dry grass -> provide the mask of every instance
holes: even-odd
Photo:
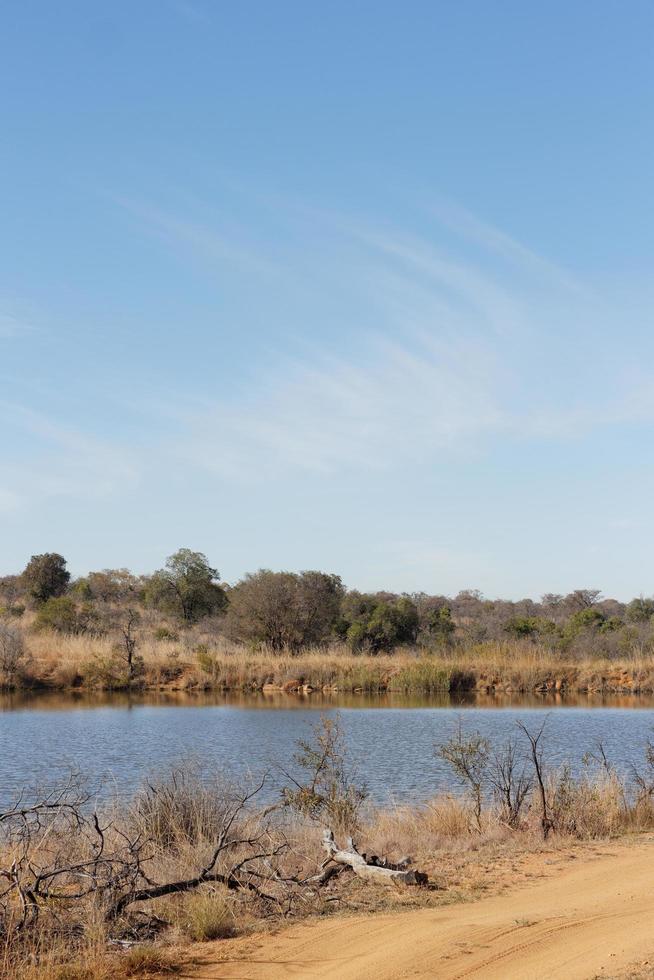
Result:
[[[0,948],[0,977],[16,980],[122,980],[129,977],[149,977],[175,974],[179,972],[179,962],[172,952],[160,945],[149,944],[137,945],[125,950],[109,945],[105,936],[97,934],[74,939],[41,932],[32,943],[25,943],[18,949],[14,943]]]
[[[561,693],[570,692],[654,694],[654,656],[640,654],[614,662],[600,659],[570,660],[548,649],[526,641],[490,642],[435,652],[404,649],[380,656],[356,655],[343,645],[310,649],[294,654],[263,649],[255,652],[219,638],[204,635],[198,627],[181,634],[180,640],[155,640],[153,631],[141,638],[138,651],[145,664],[141,685],[149,689],[248,691],[274,690],[355,693],[399,692],[404,694],[464,691]],[[31,631],[28,619],[23,626],[29,659],[25,682],[55,689],[85,688],[108,689],[122,686],[115,670],[115,639],[110,637],[71,636]]]
[[[216,886],[207,886],[196,893],[185,896],[178,909],[175,921],[182,934],[194,941],[201,942],[227,938],[236,934],[239,930],[235,907],[226,890]]]

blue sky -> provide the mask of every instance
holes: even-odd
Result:
[[[203,550],[229,582],[259,567],[335,570],[353,587],[453,593],[466,586],[509,598],[593,586],[620,597],[653,592],[654,293],[652,4],[648,2],[332,2],[328,4],[157,0],[104,3],[32,0],[5,9],[0,47],[2,142],[0,232],[0,573],[20,569],[32,553],[61,550],[74,573],[115,565],[150,571],[180,545]]]

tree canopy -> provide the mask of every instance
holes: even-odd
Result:
[[[64,595],[70,580],[70,574],[66,567],[66,561],[59,553],[46,553],[32,556],[21,576],[24,585],[31,598],[38,604],[44,604],[48,599]]]
[[[144,597],[146,604],[175,616],[188,623],[194,622],[207,615],[219,613],[225,610],[227,600],[224,588],[219,584],[220,576],[217,570],[210,566],[205,555],[183,547],[168,558],[163,569],[155,571],[145,587]]]
[[[255,573],[247,575],[229,594],[228,624],[231,634],[248,642],[267,645],[274,649],[296,649],[302,646],[321,643],[332,637],[345,590],[339,576],[315,571],[291,572],[278,572],[262,569]]]

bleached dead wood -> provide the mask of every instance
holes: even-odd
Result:
[[[428,879],[426,874],[406,869],[400,865],[389,866],[384,863],[369,863],[364,855],[360,854],[351,838],[347,838],[347,848],[343,850],[339,848],[335,841],[333,832],[326,829],[323,835],[322,845],[328,856],[325,866],[332,862],[340,865],[349,866],[358,877],[379,883],[416,885],[427,883]],[[404,858],[403,865],[408,861]]]

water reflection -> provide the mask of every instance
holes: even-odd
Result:
[[[250,692],[217,692],[173,690],[169,689],[141,692],[75,691],[24,691],[0,693],[0,712],[32,710],[47,711],[63,711],[100,708],[159,707],[231,707],[294,710],[349,708],[369,709],[380,708],[517,708],[585,708],[606,707],[630,709],[648,709],[654,707],[654,697],[649,695],[564,693],[554,692],[521,694],[516,692],[491,694],[483,692],[408,694],[393,692],[375,694],[328,692],[298,693],[284,693],[280,691]]]

